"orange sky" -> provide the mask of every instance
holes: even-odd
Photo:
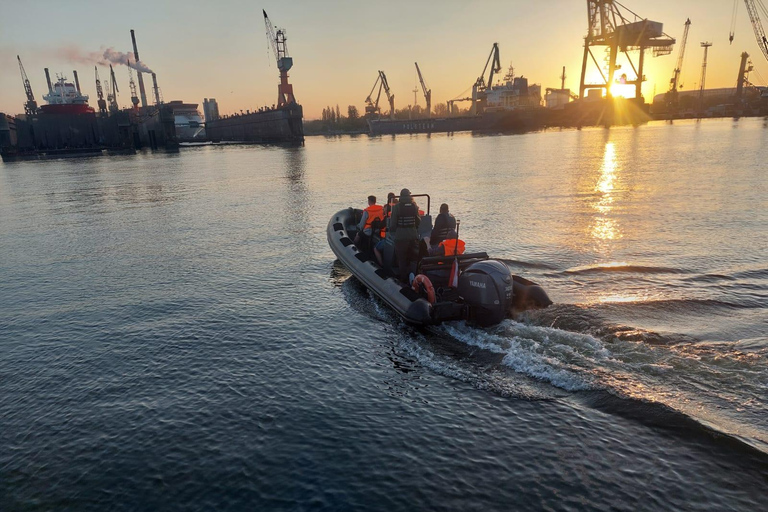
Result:
[[[70,2],[53,1],[15,2],[4,0],[0,20],[0,112],[21,113],[25,99],[15,55],[20,54],[39,104],[46,89],[43,68],[72,77],[71,69],[77,69],[84,91],[95,105],[93,65],[87,54],[112,47],[122,52],[131,50],[130,29],[136,30],[141,59],[155,71],[165,100],[179,99],[200,103],[205,96],[217,98],[222,115],[276,102],[277,69],[266,39],[261,9],[265,8],[276,26],[287,29],[289,54],[295,59],[290,80],[307,119],[318,118],[326,105],[356,105],[360,111],[380,69],[385,70],[399,108],[413,103],[416,83],[414,61],[418,61],[433,96],[433,104],[463,95],[481,72],[493,43],[498,41],[504,70],[512,63],[516,72],[545,87],[558,87],[561,68],[566,65],[566,86],[577,91],[587,19],[585,0],[552,0],[548,2],[497,0],[422,2],[391,0],[385,3],[352,1],[318,2],[295,0],[291,2],[227,0],[217,2],[179,1],[153,2],[142,0],[113,4],[92,1]],[[647,18],[664,23],[665,32],[680,41],[686,17],[692,20],[682,79],[684,90],[698,87],[703,53],[699,42],[711,41],[706,87],[734,87],[741,51],[750,52],[757,72],[750,75],[751,82],[764,86],[768,66],[756,44],[743,4],[739,6],[734,44],[727,44],[733,2],[722,0],[626,0],[622,3]],[[679,49],[677,44],[670,56],[646,59],[644,94],[647,100],[667,89]],[[117,67],[121,105],[129,105],[127,70]],[[415,100],[423,106],[424,100],[419,91]],[[99,68],[103,80],[107,68]]]

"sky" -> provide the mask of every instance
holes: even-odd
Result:
[[[155,72],[165,101],[178,100],[202,104],[203,98],[217,98],[221,115],[276,103],[278,72],[266,35],[261,9],[265,9],[274,25],[286,29],[288,52],[295,64],[289,74],[297,101],[303,105],[305,119],[320,118],[323,107],[339,105],[342,113],[352,104],[362,112],[379,70],[385,71],[398,108],[416,103],[425,106],[422,92],[412,92],[418,86],[414,62],[418,62],[435,104],[466,95],[482,71],[494,42],[499,43],[503,72],[512,64],[515,74],[545,87],[559,87],[562,67],[566,66],[566,86],[578,93],[584,38],[587,31],[587,2],[583,0],[505,0],[375,1],[247,0],[140,0],[113,2],[82,0],[0,0],[0,113],[21,114],[26,100],[16,57],[20,55],[39,105],[46,90],[44,67],[72,79],[72,70],[77,69],[83,91],[95,106],[94,58],[109,48],[126,53],[131,50],[130,28],[135,30],[141,60]],[[622,4],[644,18],[664,23],[664,32],[678,40],[671,55],[654,58],[647,52],[643,93],[647,101],[667,90],[677,58],[686,17],[692,20],[682,73],[683,90],[698,89],[703,55],[702,41],[710,41],[706,88],[735,87],[741,51],[749,52],[755,69],[749,80],[763,86],[768,78],[768,64],[758,48],[744,4],[739,0],[733,45],[728,43],[733,0],[622,0]],[[127,67],[116,66],[120,106],[130,105]],[[98,67],[103,82],[108,75],[108,67]]]

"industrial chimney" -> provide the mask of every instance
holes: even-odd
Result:
[[[49,93],[53,92],[52,91],[52,86],[49,73],[49,69],[44,67],[48,88]]]
[[[151,74],[153,82],[153,88],[155,99],[156,106],[161,104],[161,102],[159,90],[157,83],[156,75],[153,71]]]
[[[141,98],[142,107],[146,107],[148,106],[146,94],[143,80],[141,71],[137,70],[140,94]],[[134,53],[135,61],[138,63],[140,60],[138,52],[137,47],[134,30],[132,28],[130,31],[131,35]]]
[[[76,70],[73,70],[73,72],[76,88],[79,94],[81,91],[78,77],[77,72]]]

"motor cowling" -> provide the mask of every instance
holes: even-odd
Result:
[[[458,289],[460,295],[467,306],[467,321],[482,326],[492,325],[498,323],[511,314],[513,303],[513,278],[509,267],[503,263],[495,260],[485,260],[472,264],[460,274]]]

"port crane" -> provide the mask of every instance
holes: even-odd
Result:
[[[110,84],[107,90],[107,98],[109,105],[109,110],[114,113],[119,111],[119,106],[117,102],[117,94],[119,91],[113,68],[110,63]]]
[[[98,99],[97,102],[98,107],[101,114],[106,114],[107,110],[107,103],[104,97],[103,89],[101,83],[97,66],[94,67],[95,73],[95,82],[97,94]]]
[[[275,28],[269,19],[265,10],[262,10],[266,29],[266,34],[274,53],[280,75],[280,82],[278,86],[278,95],[277,108],[296,102],[293,93],[292,85],[288,83],[288,72],[292,67],[293,63],[292,58],[288,56],[285,30]]]
[[[678,89],[681,89],[683,86],[680,82],[681,73],[683,64],[689,30],[691,23],[690,19],[687,19],[684,25],[684,30],[676,66],[673,72],[673,76],[670,80],[670,85],[669,90],[666,95],[666,103],[669,108],[676,108],[678,104]]]
[[[420,83],[426,102],[426,106],[427,118],[431,118],[431,89],[428,89],[427,85],[426,85],[417,62],[415,62],[417,72]]]
[[[382,89],[385,92],[390,106],[390,115],[391,119],[394,119],[395,111],[395,106],[394,102],[395,96],[391,93],[385,73],[379,69],[377,78],[368,96],[365,101],[366,105],[365,110],[365,114],[369,116],[380,114],[379,102],[381,97]],[[372,96],[378,84],[378,91],[375,102],[373,103]]]
[[[758,46],[766,59],[768,60],[768,39],[762,25],[759,14],[759,10],[768,16],[768,10],[761,0],[744,0],[744,1]],[[731,31],[728,39],[732,42],[734,35],[734,31],[736,12],[736,0],[735,0],[731,27]]]
[[[498,43],[494,42],[483,71],[476,81],[472,88],[472,106],[470,112],[473,116],[478,113],[478,102],[485,99],[485,91],[493,85],[493,78],[495,73],[499,73],[501,69]],[[489,69],[490,64],[490,69],[487,83],[485,80],[485,74]]]
[[[678,57],[675,69],[674,70],[672,79],[670,81],[670,91],[675,91],[683,86],[679,82],[683,63],[689,30],[691,23],[690,19],[686,19],[685,26]]]
[[[642,99],[641,86],[645,79],[643,72],[645,49],[652,48],[654,57],[671,53],[675,40],[662,32],[662,23],[645,19],[613,0],[587,0],[588,12],[588,33],[585,39],[579,94],[579,98],[585,98],[585,92],[589,90],[601,90],[603,96],[612,97],[611,89],[616,71],[622,67],[617,62],[618,54],[622,52],[637,78],[624,80],[623,83],[635,86],[635,99]],[[608,63],[607,76],[592,50],[596,47],[604,47]],[[592,62],[599,73],[602,80],[591,83],[586,82],[588,65]],[[630,57],[628,52],[639,50],[639,56],[637,68]]]
[[[34,115],[37,111],[37,104],[28,78],[19,55],[17,55],[17,59],[19,64],[21,75],[22,80],[27,100],[24,105],[25,114],[30,115]]]

